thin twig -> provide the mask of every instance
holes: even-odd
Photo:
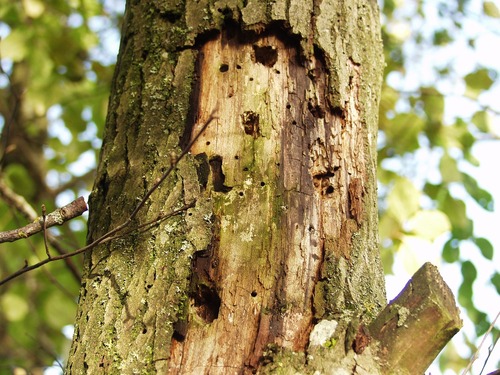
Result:
[[[496,316],[492,323],[490,325],[487,331],[484,335],[482,340],[479,346],[474,354],[471,358],[467,366],[463,372],[462,375],[466,375],[469,370],[471,369],[472,365],[479,355],[481,348],[489,334],[492,330],[495,325],[496,322],[500,315],[500,311],[499,311]]]
[[[0,179],[0,195],[5,202],[21,214],[29,221],[36,221],[38,215],[34,208],[20,195],[16,193]],[[67,252],[63,247],[59,240],[48,231],[47,236],[49,244],[56,250],[58,254],[64,254]],[[79,269],[70,258],[63,260],[76,281],[80,282],[80,273]]]
[[[73,302],[76,302],[74,298],[74,293],[72,293],[64,286],[51,274],[47,268],[41,270],[50,282],[65,295],[70,298]],[[31,238],[27,238],[25,242],[29,247],[34,256],[40,261],[40,258],[37,252],[36,247],[31,240]],[[18,218],[14,215],[14,220],[18,223]],[[77,277],[76,280],[78,282],[80,281],[80,277]],[[8,209],[14,210],[13,206]],[[65,260],[69,262],[69,259]]]
[[[0,286],[28,272],[43,266],[48,263],[69,258],[85,252],[100,244],[123,236],[123,234],[119,235],[117,234],[129,225],[130,225],[137,214],[152,194],[159,186],[172,172],[176,167],[180,161],[189,151],[193,145],[212,121],[216,118],[213,114],[217,111],[217,107],[212,113],[196,135],[188,144],[180,154],[171,164],[170,168],[159,178],[155,182],[151,188],[147,192],[130,215],[124,222],[87,245],[74,251],[49,258],[43,260],[30,266],[25,262],[25,266],[0,281]],[[180,213],[192,206],[196,203],[193,202],[167,215],[167,218]],[[150,224],[158,220],[158,218],[149,223]]]
[[[47,227],[46,212],[46,208],[44,204],[42,204],[42,211],[43,229],[45,251],[48,258],[51,258],[47,242]]]
[[[483,372],[485,368],[496,345],[497,344],[500,337],[500,335],[497,335],[493,342],[488,349],[488,354],[483,364],[483,366],[479,375],[481,375]]]

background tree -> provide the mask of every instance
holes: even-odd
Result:
[[[454,44],[463,35],[469,35],[469,49],[474,50],[476,36],[461,32],[471,21],[488,25],[488,17],[498,17],[498,12],[492,2],[467,2],[435,4],[418,3],[418,7],[409,10],[389,1],[382,5],[388,82],[384,87],[381,110],[379,167],[381,186],[381,233],[386,270],[390,272],[394,251],[408,244],[409,234],[432,239],[440,233],[424,233],[416,224],[429,217],[436,219],[445,233],[449,220],[452,238],[443,249],[444,260],[460,265],[464,280],[457,296],[469,315],[463,318],[473,320],[479,336],[489,325],[488,317],[476,308],[472,300],[472,286],[476,276],[474,262],[466,258],[460,245],[472,240],[488,260],[494,256],[488,241],[474,236],[465,208],[465,195],[450,195],[448,187],[461,186],[487,209],[492,209],[491,197],[477,186],[471,176],[462,174],[463,165],[455,162],[463,157],[474,162],[471,151],[476,140],[492,136],[491,119],[496,112],[483,103],[484,94],[478,97],[480,103],[474,115],[451,120],[443,115],[448,103],[441,86],[434,88],[435,77],[421,90],[418,85],[402,93],[391,72],[406,74],[422,70],[411,65],[421,60],[418,55],[402,45],[416,45],[427,54]],[[66,203],[90,188],[90,178],[81,184],[99,146],[98,136],[103,125],[113,58],[106,51],[109,45],[101,31],[112,28],[118,20],[115,4],[107,3],[103,6],[87,1],[77,6],[62,2],[48,4],[37,1],[9,2],[0,2],[2,40],[0,48],[3,73],[1,110],[3,125],[3,179],[5,187],[12,189],[40,213],[40,199],[51,210]],[[48,364],[65,352],[61,327],[73,322],[77,284],[75,268],[68,264],[52,263],[38,273],[28,273],[22,281],[10,283],[1,289],[2,320],[8,322],[2,335],[2,357],[6,366],[15,365],[31,368]],[[435,74],[455,83],[465,76],[469,96],[493,89],[492,82],[495,72],[487,67],[473,68],[473,72],[455,71],[452,62],[443,63]],[[43,240],[30,239],[30,247],[24,241],[2,246],[2,271],[5,276],[21,267],[26,259],[31,263],[44,256]],[[440,159],[442,181],[424,184],[421,175],[415,173],[421,150],[428,148]],[[25,224],[26,205],[14,205],[10,202],[1,206],[5,230]],[[83,242],[85,226],[74,223],[64,238]],[[37,164],[7,154],[22,146],[27,156],[36,155]],[[464,360],[448,352],[445,368],[450,368],[455,357],[457,368],[464,368]],[[417,30],[404,39],[396,33],[406,22]],[[15,122],[16,139],[5,135]],[[474,337],[468,333],[471,353],[475,350]],[[498,272],[490,277],[498,291]],[[66,243],[62,248],[69,250],[80,245]],[[420,189],[429,200],[416,199]],[[46,140],[42,159],[40,143]],[[428,17],[441,20],[426,24]],[[47,173],[46,184],[39,176]],[[422,202],[427,211],[419,209]],[[48,124],[45,136],[44,121]],[[67,229],[63,226],[56,234]]]

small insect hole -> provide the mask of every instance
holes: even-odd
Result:
[[[289,109],[291,108],[291,104],[287,103],[286,108]]]
[[[257,296],[257,292],[256,291],[252,291],[251,294],[252,297],[256,297]]]
[[[241,67],[238,63],[236,66],[236,69],[241,69]]]
[[[223,73],[228,71],[229,69],[229,68],[228,64],[221,64],[219,70],[219,71]]]
[[[234,158],[235,160],[239,160],[239,156],[237,155],[235,155]]]
[[[147,328],[145,328],[142,330],[142,334],[146,334],[147,332]]]
[[[206,144],[207,146],[210,145],[210,141],[207,141]]]
[[[328,186],[325,191],[326,194],[332,194],[334,192],[334,188],[332,186]]]
[[[260,186],[263,186],[261,187],[265,186],[265,182],[262,181],[260,184]]]
[[[249,81],[253,81],[254,79],[255,78],[251,77],[250,76]]]
[[[239,192],[239,196],[242,197],[243,197],[244,193],[243,192]]]
[[[245,171],[248,171],[248,167],[245,167],[244,166],[243,171],[247,172]]]

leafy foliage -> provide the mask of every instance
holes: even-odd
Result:
[[[483,23],[500,18],[500,12],[494,2],[482,1],[479,6],[470,0],[430,2],[418,1],[409,6],[394,0],[381,2],[386,63],[379,117],[380,238],[385,269],[390,274],[398,258],[407,256],[415,247],[442,243],[441,260],[458,266],[462,279],[457,298],[476,330],[464,337],[471,351],[475,350],[475,337],[484,333],[490,324],[488,315],[476,307],[473,299],[478,270],[474,261],[464,254],[464,244],[474,244],[483,260],[493,261],[494,248],[488,239],[476,235],[467,207],[473,201],[487,211],[493,211],[493,198],[471,175],[469,166],[478,166],[472,150],[481,139],[496,139],[493,123],[499,112],[482,103],[483,96],[495,87],[496,67],[477,64],[465,71],[457,66],[456,47],[474,53],[477,35],[467,32],[470,22]],[[2,130],[0,159],[1,180],[39,213],[43,202],[49,211],[70,201],[90,190],[106,113],[107,100],[115,56],[108,49],[117,47],[122,2],[87,0],[78,1],[0,0],[0,123]],[[49,365],[65,356],[67,342],[61,328],[72,323],[76,307],[79,259],[74,259],[67,263],[52,263],[38,272],[29,272],[24,279],[0,288],[0,371],[17,366],[32,369]],[[1,273],[6,275],[22,267],[26,259],[31,264],[45,256],[43,241],[40,237],[4,245],[0,255]],[[62,249],[68,251],[83,245],[86,231],[85,220],[79,220],[58,229]],[[23,211],[0,199],[0,229],[5,230],[25,225]],[[453,347],[448,347],[439,360],[443,367],[458,370],[467,363]],[[458,95],[474,109],[467,115],[454,113],[453,100]],[[491,284],[500,295],[500,275],[496,272],[490,276]],[[424,61],[426,56],[436,56],[431,64]]]
[[[105,118],[115,55],[106,52],[100,34],[106,32],[116,33],[119,15],[114,4],[103,5],[100,1],[86,0],[77,2],[29,0],[18,1],[0,0],[0,53],[1,63],[0,88],[0,123],[2,130],[0,157],[1,179],[7,188],[26,200],[25,208],[30,206],[41,215],[41,203],[45,204],[48,212],[75,199],[78,195],[88,195],[91,186]],[[16,366],[32,370],[50,365],[66,354],[68,341],[62,333],[62,327],[73,324],[79,285],[80,258],[51,264],[39,271],[26,274],[23,279],[0,289],[0,373],[5,373]],[[27,240],[2,245],[0,256],[2,278],[24,266],[25,261],[31,265],[46,256],[42,236],[36,236]],[[85,241],[86,223],[83,218],[57,229],[54,233],[60,236],[60,251],[67,251],[80,247]],[[26,212],[0,200],[1,230],[17,228],[26,224]]]
[[[383,1],[383,36],[386,48],[387,67],[380,110],[379,164],[380,196],[380,232],[383,256],[387,272],[391,272],[397,257],[409,258],[407,253],[412,247],[411,239],[414,235],[429,240],[426,248],[413,249],[414,254],[434,250],[433,242],[442,244],[442,261],[458,265],[462,278],[457,298],[476,331],[463,333],[473,355],[476,348],[472,343],[475,337],[485,333],[497,311],[488,311],[489,315],[477,308],[474,299],[474,285],[478,278],[476,263],[480,260],[467,254],[468,244],[474,244],[485,261],[493,261],[494,248],[488,239],[476,236],[473,220],[469,216],[468,207],[473,201],[487,211],[493,211],[493,196],[481,187],[468,171],[479,164],[472,152],[481,140],[496,140],[499,134],[494,132],[493,118],[499,115],[498,108],[491,108],[484,104],[484,94],[493,89],[498,67],[481,65],[475,56],[476,42],[482,35],[469,33],[472,24],[484,34],[493,30],[492,18],[500,17],[494,2],[476,2],[464,0],[456,2],[418,2],[413,6],[393,1]],[[456,351],[448,349],[440,360],[441,370],[464,368],[464,360],[458,360]],[[454,54],[458,50],[476,64],[464,72],[461,62]],[[452,103],[465,102],[471,110],[465,117]],[[490,277],[498,292],[498,273]],[[498,336],[499,332],[495,329],[492,336]],[[423,157],[424,152],[432,157]],[[427,71],[421,71],[427,65]]]

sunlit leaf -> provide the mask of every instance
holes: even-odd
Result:
[[[450,223],[447,216],[439,210],[423,210],[417,212],[408,222],[408,226],[410,227],[413,234],[419,237],[432,241],[436,239],[436,238],[450,230]]]
[[[484,68],[480,68],[474,72],[467,74],[464,78],[466,85],[466,91],[465,95],[472,98],[477,98],[480,93],[490,88],[494,81],[490,75],[493,73],[489,70]]]
[[[388,214],[384,214],[380,219],[379,224],[379,234],[382,239],[388,238],[392,239],[397,238],[401,235],[401,223],[393,216]]]
[[[432,87],[425,87],[421,88],[422,98],[424,105],[424,110],[428,117],[431,122],[436,122],[441,123],[443,118],[444,110],[444,97],[436,88]]]
[[[487,111],[483,110],[479,111],[478,111],[473,115],[472,119],[472,123],[474,123],[480,131],[487,133],[491,132],[492,126],[492,120],[490,115]]]
[[[445,153],[442,157],[440,161],[439,167],[441,175],[443,182],[447,183],[459,181],[461,180],[461,174],[458,168],[456,160],[447,153]]]
[[[401,223],[402,223],[418,211],[419,207],[420,192],[411,181],[405,178],[400,178],[396,180],[394,185],[387,198],[388,206],[387,212],[395,218]]]
[[[494,18],[500,18],[500,12],[498,8],[494,2],[492,1],[484,1],[483,4],[483,12],[488,16]]]
[[[416,272],[421,265],[421,259],[419,258],[419,254],[430,249],[431,245],[431,242],[420,236],[404,235],[400,247],[400,251],[398,254],[398,258],[401,262],[407,273],[412,274]],[[438,255],[436,253],[436,258]]]

